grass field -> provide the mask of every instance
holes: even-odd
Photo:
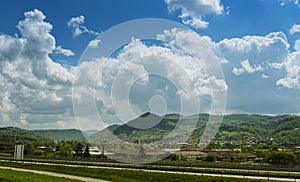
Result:
[[[24,172],[14,171],[12,170],[0,169],[0,181],[3,182],[73,182],[78,180],[74,180],[63,178],[55,177],[44,175],[37,174]]]
[[[59,164],[63,165],[67,164],[78,165],[101,166],[106,167],[113,167],[133,169],[161,170],[175,171],[186,172],[205,173],[218,174],[244,175],[251,176],[277,177],[296,178],[300,178],[300,174],[292,172],[294,168],[289,169],[288,166],[284,169],[282,166],[239,166],[243,167],[238,169],[239,165],[238,163],[217,163],[197,161],[175,161],[165,160],[155,163],[155,165],[138,165],[115,163],[100,163],[81,161],[71,161],[53,160],[55,161],[49,160],[38,160],[32,159],[26,161],[31,162],[45,162],[59,165]],[[3,164],[0,161],[0,165],[5,165],[5,161]],[[251,167],[248,171],[247,167]],[[298,167],[296,171],[299,171]]]
[[[76,167],[56,166],[34,165],[22,164],[22,165],[14,163],[11,166],[24,168],[29,169],[39,170],[53,172],[66,174],[93,178],[102,179],[110,181],[121,182],[151,182],[164,181],[168,182],[169,181],[176,182],[187,181],[191,182],[202,181],[206,182],[210,181],[223,182],[230,182],[239,181],[243,182],[258,181],[263,181],[261,180],[240,179],[232,178],[211,177],[203,176],[198,176],[178,174],[163,173],[149,172],[138,171],[126,170],[100,169],[94,169],[83,167]],[[34,179],[30,181],[35,181]]]

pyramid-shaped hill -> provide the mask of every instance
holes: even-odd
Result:
[[[125,134],[130,135],[134,133],[145,134],[143,135],[154,133],[161,133],[161,134],[172,131],[176,125],[176,124],[178,120],[174,119],[170,120],[166,119],[165,118],[149,112],[143,114],[136,118],[137,119],[132,120],[126,124],[120,126],[112,132],[116,135]]]

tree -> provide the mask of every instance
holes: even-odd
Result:
[[[296,155],[295,155],[292,153],[285,153],[284,160],[282,161],[286,164],[292,164],[296,163],[297,159]]]
[[[63,143],[59,146],[60,154],[64,156],[70,157],[72,152],[72,146],[70,144],[66,143]]]
[[[267,157],[267,161],[270,163],[285,164],[294,164],[296,162],[297,158],[293,153],[277,151],[273,151],[269,152],[269,153]]]
[[[137,157],[141,159],[145,157],[146,157],[145,150],[142,144],[140,144],[138,156]]]
[[[89,145],[87,142],[86,147],[84,151],[84,156],[85,158],[89,158],[90,156],[89,148],[90,144]]]
[[[24,145],[24,154],[29,155],[33,155],[35,150],[35,148],[33,144],[32,143],[28,143]]]
[[[81,157],[83,152],[84,145],[80,142],[78,143],[77,144],[74,150],[75,152],[75,157]]]

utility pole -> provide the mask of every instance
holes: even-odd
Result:
[[[105,152],[104,154],[105,144],[101,144],[101,155],[104,156]]]

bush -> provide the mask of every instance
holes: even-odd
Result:
[[[209,162],[215,162],[216,160],[216,156],[213,154],[208,154],[207,158],[206,156],[206,161]]]
[[[173,153],[173,154],[170,155],[166,158],[164,159],[168,159],[174,161],[179,160],[179,156]]]

